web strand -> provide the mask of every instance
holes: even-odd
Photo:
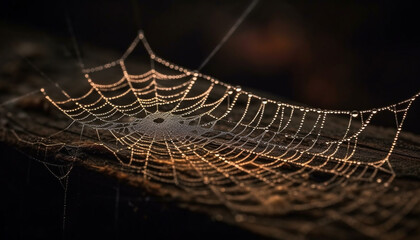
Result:
[[[229,30],[219,43],[202,63],[198,68],[199,72],[210,60],[220,49],[224,44],[236,30],[249,14],[255,7],[259,1],[260,0],[253,0],[248,6],[242,14],[237,20],[234,24]]]
[[[80,67],[80,69],[84,69],[85,68],[84,65],[82,58],[81,52],[79,46],[77,42],[76,37],[72,23],[67,9],[66,7],[65,14],[67,27],[70,35],[71,36],[72,44],[74,48],[76,55],[78,64]],[[67,1],[65,0],[61,0],[63,1],[65,5],[67,5]]]

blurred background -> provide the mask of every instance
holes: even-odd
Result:
[[[420,91],[420,36],[418,32],[418,9],[406,2],[388,1],[282,1],[260,0],[256,7],[232,36],[202,71],[232,85],[240,85],[244,88],[261,90],[288,100],[315,107],[352,110],[379,107],[405,100]],[[92,56],[93,48],[110,50],[123,53],[136,35],[139,29],[143,29],[153,50],[163,58],[191,69],[197,69],[235,22],[251,1],[229,1],[223,0],[197,1],[81,0],[32,1],[26,0],[1,0],[0,5],[0,26],[7,34],[0,37],[4,40],[25,37],[27,42],[31,42],[30,34],[35,33],[47,42],[51,39],[59,39],[60,47],[54,50],[56,54],[76,59],[72,38],[67,27],[67,18],[71,21],[82,55],[96,58],[97,62],[104,63],[115,60],[113,55]],[[106,239],[127,236],[145,236],[183,238],[187,235],[196,239],[203,236],[217,238],[222,232],[224,237],[252,239],[257,237],[237,228],[214,222],[204,216],[161,203],[157,204],[148,196],[126,186],[120,186],[115,179],[111,180],[78,168],[71,178],[68,196],[68,237],[78,239],[89,236],[80,234],[89,231],[90,236]],[[6,202],[0,210],[8,223],[0,228],[0,239],[2,231],[21,239],[60,239],[62,234],[61,225],[63,191],[57,180],[39,164],[34,164],[20,154],[12,151],[6,146],[0,146],[0,155],[12,159],[1,164],[0,175]],[[404,129],[420,135],[420,98],[410,110]],[[119,214],[115,214],[115,193],[117,189],[121,200]],[[51,62],[50,72],[54,67],[54,61],[47,58],[43,62]],[[79,79],[70,79],[72,85]]]
[[[277,96],[314,107],[352,110],[378,107],[394,103],[408,98],[420,90],[420,53],[417,10],[407,2],[399,3],[392,1],[281,1],[261,0],[244,22],[202,71],[230,84],[266,91]],[[1,21],[8,27],[21,27],[41,31],[46,37],[51,36],[62,38],[63,49],[75,55],[66,22],[67,17],[71,20],[82,55],[89,54],[89,45],[113,50],[123,53],[139,29],[143,29],[154,51],[162,57],[191,69],[196,69],[220,41],[251,1],[141,1],[135,0],[113,1],[109,0],[75,1],[6,1],[1,2]],[[420,115],[419,111],[409,114],[407,129],[419,133],[419,128],[415,121]],[[103,56],[97,60],[104,63],[111,60]]]

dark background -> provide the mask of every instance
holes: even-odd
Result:
[[[251,14],[202,71],[228,83],[270,92],[275,95],[314,107],[340,109],[368,109],[392,104],[406,99],[420,91],[420,52],[418,28],[418,11],[410,1],[281,1],[261,0]],[[71,20],[82,55],[89,54],[89,46],[96,46],[124,52],[140,28],[144,30],[151,46],[159,56],[189,68],[196,69],[209,54],[251,1],[141,1],[135,0],[113,1],[108,0],[78,1],[1,1],[0,19],[9,25],[42,31],[45,35],[62,38],[62,44],[72,51],[71,36],[67,28],[66,15]],[[416,119],[420,110],[409,114],[406,130],[420,132]],[[104,63],[112,59],[100,59]]]
[[[251,14],[202,71],[230,84],[266,91],[274,95],[315,107],[339,109],[368,109],[395,103],[408,98],[420,91],[420,38],[418,32],[418,9],[408,1],[277,1],[261,0]],[[3,0],[0,4],[0,27],[14,28],[18,31],[28,30],[41,32],[47,38],[60,38],[63,46],[75,55],[66,21],[66,15],[70,19],[83,56],[89,54],[89,45],[124,52],[140,28],[144,30],[151,46],[159,56],[192,69],[197,68],[223,37],[250,1],[144,1],[128,0],[118,1],[102,0],[80,1],[11,1]],[[117,182],[82,169],[76,169],[72,174],[69,188],[68,229],[65,233],[66,238],[122,238],[130,236],[142,239],[159,238],[207,238],[228,237],[245,239],[256,237],[248,233],[213,221],[204,216],[179,209],[167,203],[158,202],[123,185],[120,190],[121,202],[118,217],[115,221],[115,201]],[[10,159],[0,166],[1,185],[4,189],[1,213],[5,220],[2,224],[0,237],[5,234],[6,239],[59,239],[63,235],[61,230],[63,199],[62,187],[40,164],[32,162],[19,152],[10,152],[7,146],[1,146],[1,158]],[[405,130],[420,133],[419,121],[420,105],[417,101],[408,115]],[[104,63],[114,59],[98,59]],[[133,211],[139,205],[145,208]]]

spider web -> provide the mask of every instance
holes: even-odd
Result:
[[[190,70],[163,59],[154,53],[141,31],[120,59],[100,66],[83,70],[90,89],[80,97],[74,97],[58,85],[54,97],[44,89],[40,89],[47,100],[73,121],[70,125],[80,124],[82,131],[95,131],[97,138],[94,143],[103,147],[113,155],[124,172],[141,176],[144,182],[157,183],[175,187],[188,194],[194,202],[225,207],[233,213],[236,222],[254,222],[256,215],[277,216],[310,210],[311,218],[322,219],[316,224],[325,224],[336,221],[341,221],[369,236],[378,236],[394,228],[402,217],[418,202],[414,194],[408,194],[403,198],[390,195],[388,201],[382,201],[396,175],[389,162],[409,109],[420,93],[404,101],[385,107],[360,111],[343,111],[316,109],[264,98],[244,90],[239,86],[232,86],[197,71]],[[368,146],[369,127],[376,116],[383,113],[392,115],[395,120],[396,129],[387,150],[366,157],[366,150],[359,145]],[[145,51],[150,61],[149,68],[138,74],[132,74],[138,66],[130,66],[128,59],[134,50]],[[299,228],[287,221],[279,225],[288,233],[304,233],[312,230],[315,224],[309,219],[301,222]],[[47,148],[70,146],[67,142],[41,143]],[[108,79],[109,72],[119,72],[120,79]],[[61,180],[66,179],[68,171],[56,176]],[[33,140],[19,139],[31,144],[40,143]],[[70,155],[77,156],[75,152],[68,148]]]

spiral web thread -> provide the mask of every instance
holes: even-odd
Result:
[[[407,100],[382,108],[359,111],[343,111],[315,109],[267,99],[222,82],[212,77],[182,67],[158,57],[151,49],[141,31],[120,59],[101,66],[82,70],[91,88],[81,97],[73,97],[57,85],[65,100],[57,100],[42,89],[46,99],[84,129],[94,130],[97,134],[97,143],[112,153],[119,162],[123,171],[142,176],[144,181],[172,185],[187,193],[200,203],[225,206],[234,214],[236,221],[252,221],[254,215],[276,216],[292,212],[311,210],[326,223],[339,220],[370,236],[375,236],[392,229],[417,201],[412,197],[386,204],[382,208],[378,207],[378,196],[387,192],[395,175],[389,161],[395,146],[408,110],[420,93]],[[367,159],[359,145],[374,116],[385,112],[394,114],[396,124],[395,135],[386,152]],[[139,44],[143,46],[150,59],[150,68],[142,74],[132,75],[126,65],[126,60]],[[115,81],[95,78],[95,74],[109,70],[120,70],[121,78]],[[380,222],[369,216],[374,213],[362,210],[370,206],[381,214]],[[323,208],[322,217],[316,212]],[[309,229],[297,229],[299,233]]]

